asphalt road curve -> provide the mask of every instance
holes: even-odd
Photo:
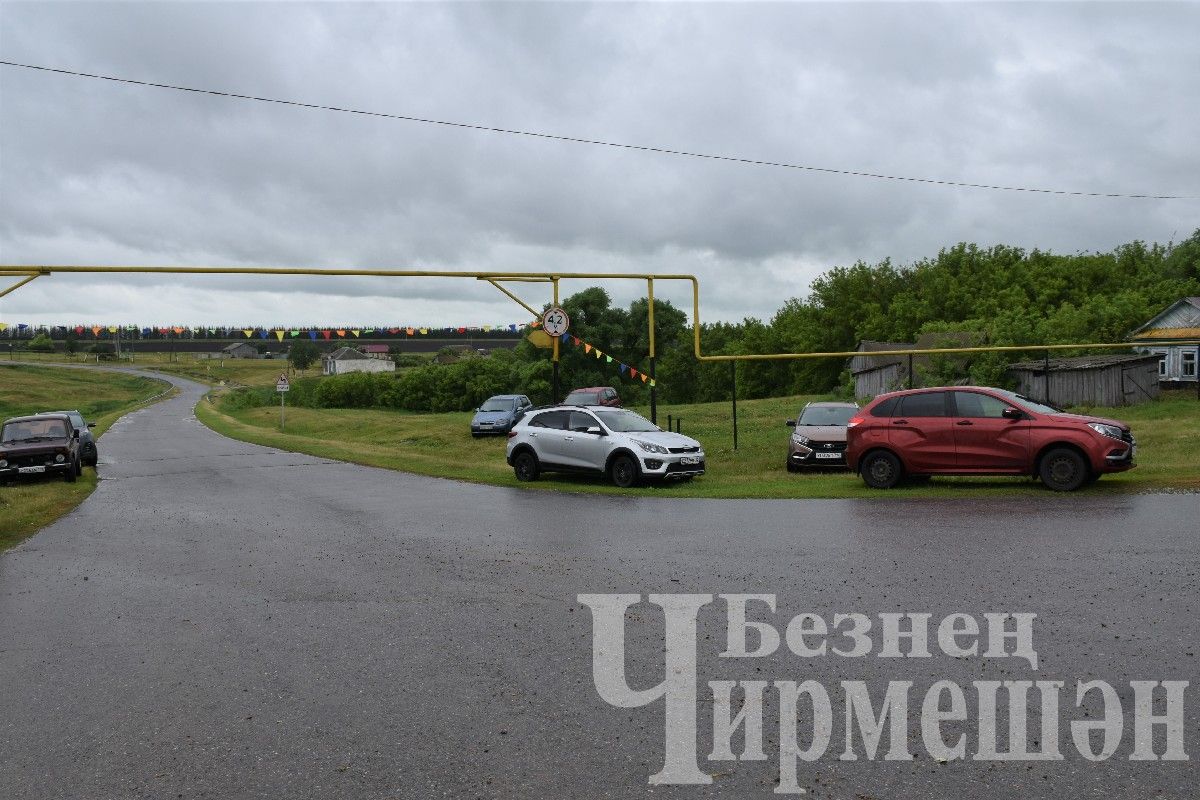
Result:
[[[686,798],[771,796],[780,775],[778,692],[769,684],[764,696],[764,761],[712,761],[712,680],[818,681],[832,697],[833,741],[821,759],[799,763],[796,780],[807,796],[866,800],[904,798],[1195,798],[1200,784],[1197,666],[1200,662],[1197,495],[1035,497],[999,501],[718,501],[582,496],[479,486],[348,465],[231,441],[203,428],[191,411],[203,388],[180,380],[181,395],[125,417],[103,439],[100,487],[80,508],[0,558],[0,798]],[[768,658],[725,658],[725,604],[717,598],[698,612],[697,755],[711,785],[653,786],[647,782],[664,760],[664,701],[623,709],[602,700],[592,679],[592,613],[576,599],[580,593],[739,593],[775,593],[779,613],[752,606],[752,619],[769,619],[780,633],[799,612],[864,614],[876,621],[870,655],[799,657],[783,646]],[[938,761],[923,749],[920,694],[915,688],[906,719],[910,760],[890,761],[887,731],[873,760],[855,738],[856,761],[845,761],[842,681],[865,681],[876,710],[889,682],[949,680],[965,687],[969,719],[975,719],[972,680],[1064,680],[1059,761],[975,761],[977,733],[967,721],[967,760]],[[929,612],[935,624],[949,614],[1034,613],[1038,670],[1015,658],[951,657],[936,649],[929,658],[880,658],[879,613]],[[1190,761],[1132,761],[1131,688],[1134,680],[1188,680],[1184,740]],[[1111,683],[1126,710],[1120,745],[1111,759],[1091,763],[1078,756],[1069,731],[1078,680]],[[628,683],[637,689],[655,686],[664,675],[664,612],[643,602],[626,614]]]

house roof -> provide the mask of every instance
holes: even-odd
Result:
[[[864,340],[859,343],[858,350],[865,353],[894,350],[934,349],[975,346],[983,343],[985,337],[981,333],[966,331],[935,332],[918,335],[915,343],[899,343]],[[907,364],[908,356],[904,355],[878,356],[853,356],[850,361],[850,370],[853,375],[874,370],[897,364]],[[922,355],[914,355],[914,364],[924,364],[930,356]]]
[[[855,374],[881,368],[907,360],[905,356],[873,356],[865,355],[852,357],[850,361],[850,371]],[[862,340],[856,349],[861,352],[866,353],[895,350],[908,350],[915,349],[917,345],[910,343],[900,343],[866,340]]]
[[[389,353],[389,346],[385,344],[364,344],[361,348],[364,353]]]
[[[1177,300],[1150,320],[1132,332],[1131,337],[1137,339],[1191,339],[1200,338],[1200,296],[1189,296]]]
[[[368,358],[368,356],[353,348],[343,346],[323,357],[326,359],[338,361],[347,360],[363,360]]]
[[[1162,357],[1157,354],[1108,354],[1087,356],[1049,359],[1049,368],[1050,372],[1102,369],[1116,365],[1149,361],[1157,361]],[[1012,363],[1008,366],[1010,370],[1043,372],[1047,363],[1043,359]]]

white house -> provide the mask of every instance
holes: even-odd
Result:
[[[1177,388],[1196,385],[1197,377],[1197,363],[1200,356],[1200,345],[1190,344],[1172,344],[1172,341],[1200,341],[1200,297],[1193,296],[1180,299],[1133,332],[1131,339],[1147,341],[1146,345],[1136,348],[1141,352],[1159,355],[1158,374],[1160,384]]]
[[[353,372],[368,372],[373,373],[394,372],[396,368],[394,361],[373,358],[355,349],[348,347],[342,347],[322,357],[323,375],[330,375],[343,374]]]

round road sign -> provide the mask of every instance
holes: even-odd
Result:
[[[561,336],[567,332],[569,328],[569,317],[565,311],[560,307],[552,307],[545,312],[542,319],[542,326],[544,331],[549,335],[555,337]]]

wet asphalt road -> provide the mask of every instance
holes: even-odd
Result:
[[[1191,680],[1186,716],[1187,751],[1200,756],[1200,700],[1194,699],[1200,652],[1197,495],[1036,497],[999,501],[697,501],[564,495],[461,484],[332,462],[232,441],[206,430],[191,414],[202,387],[180,380],[181,395],[123,418],[101,441],[103,481],[82,507],[0,558],[0,798],[386,798],[471,797],[590,798],[770,796],[778,774],[776,713],[768,695],[766,762],[700,762],[719,778],[709,787],[650,787],[646,780],[663,762],[663,706],[619,710],[599,700],[591,680],[591,615],[575,599],[584,592],[772,592],[779,596],[778,628],[796,613],[927,611],[934,614],[1036,611],[1039,671],[1011,659],[796,658],[722,659],[724,612],[716,603],[700,613],[700,679],[819,680],[834,694],[840,680],[862,680],[881,692],[887,680],[1062,679],[1104,678],[1128,700],[1130,680]],[[1197,797],[1197,762],[1130,762],[1130,724],[1116,757],[1093,765],[1080,759],[1062,731],[1063,762],[936,763],[921,750],[919,723],[912,722],[912,762],[844,761],[840,728],[826,757],[798,770],[808,796],[852,799],[999,797]],[[642,607],[630,620],[629,681],[640,688],[662,679],[661,617]],[[701,702],[700,754],[710,752],[709,707]]]

